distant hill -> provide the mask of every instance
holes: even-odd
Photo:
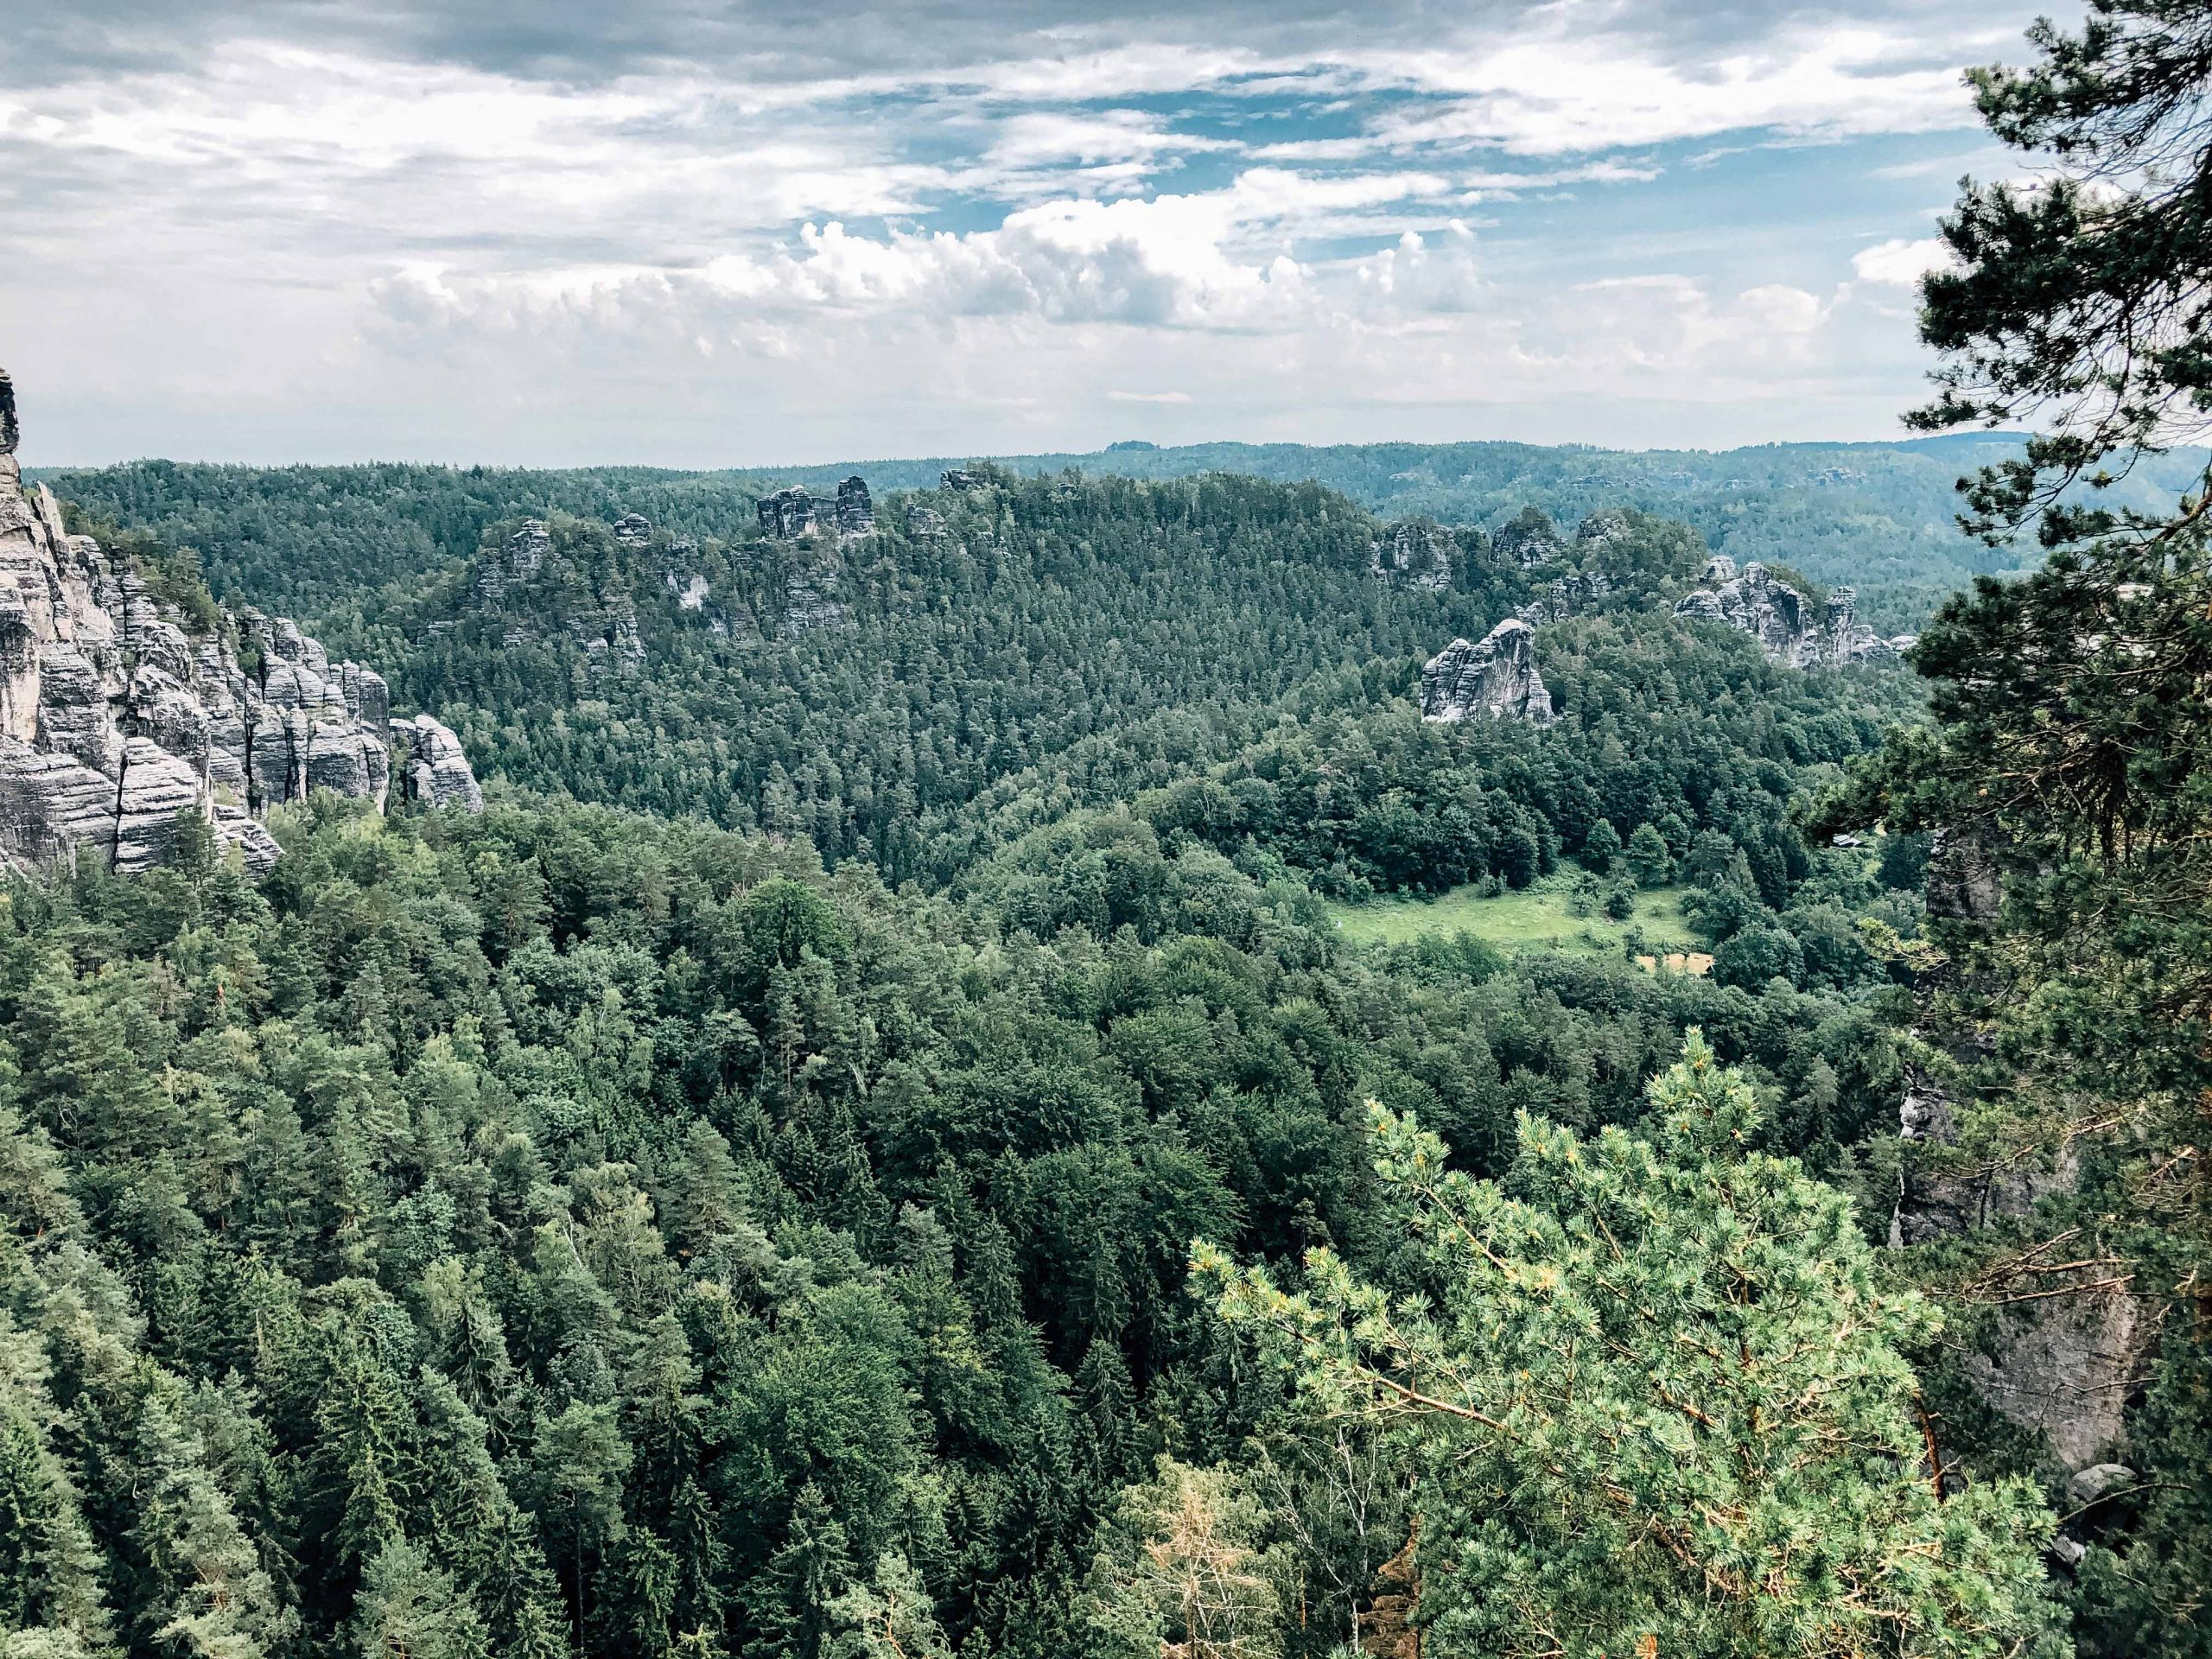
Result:
[[[607,521],[633,512],[677,534],[729,540],[751,533],[756,496],[795,482],[819,491],[857,472],[877,493],[933,486],[945,467],[991,459],[1023,475],[1066,471],[1155,480],[1218,472],[1324,485],[1387,519],[1420,516],[1490,530],[1531,505],[1570,524],[1599,506],[1631,505],[1690,523],[1719,553],[1789,565],[1824,583],[1857,585],[1862,618],[1885,632],[1916,627],[1939,599],[1978,573],[2016,568],[2021,554],[1980,546],[1955,528],[1959,475],[2018,449],[2017,435],[1955,434],[1891,443],[1791,443],[1720,451],[1624,451],[1502,442],[1317,446],[1219,442],[1161,448],[1128,441],[1096,453],[889,459],[693,472],[621,467],[547,471],[392,464],[262,468],[153,461],[39,474],[61,494],[119,522],[200,550],[212,582],[319,623],[392,582],[407,588],[470,557],[490,524],[556,510]],[[2169,500],[2203,468],[2205,454],[2191,450],[2147,462],[2118,493],[2126,500]]]

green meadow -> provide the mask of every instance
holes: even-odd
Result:
[[[1574,913],[1571,874],[1561,874],[1543,879],[1527,888],[1485,897],[1474,884],[1429,897],[1392,896],[1358,902],[1332,902],[1328,907],[1343,940],[1357,944],[1403,944],[1424,935],[1471,934],[1506,951],[1546,950],[1577,954],[1619,955],[1629,927],[1640,929],[1646,950],[1661,954],[1699,950],[1682,915],[1679,887],[1637,893],[1633,918],[1624,923],[1607,918],[1593,903],[1582,916]]]

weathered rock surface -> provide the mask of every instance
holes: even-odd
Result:
[[[154,598],[137,573],[111,559],[92,537],[66,534],[58,504],[44,486],[26,495],[15,458],[12,388],[0,372],[0,856],[17,864],[41,861],[88,845],[118,870],[141,871],[169,858],[180,811],[198,811],[257,873],[274,863],[278,848],[259,819],[270,807],[323,788],[384,804],[390,771],[388,687],[379,675],[354,663],[332,664],[323,648],[289,620],[241,608],[215,636],[188,635],[180,612]]]
[[[1548,517],[1537,509],[1529,508],[1501,528],[1491,537],[1492,556],[1505,563],[1527,569],[1567,558],[1570,550]]]
[[[1554,718],[1551,699],[1537,670],[1534,652],[1534,631],[1526,621],[1515,617],[1500,623],[1480,643],[1457,639],[1424,665],[1421,685],[1423,718],[1436,721],[1456,721],[1476,716],[1516,719],[1543,724]]]
[[[836,512],[837,530],[841,537],[856,537],[868,534],[875,527],[870,492],[863,478],[855,475],[843,480],[838,486]]]
[[[611,533],[617,543],[629,549],[640,549],[649,545],[652,539],[652,524],[640,514],[630,512],[615,520],[611,527]]]
[[[408,798],[435,807],[459,805],[472,812],[483,810],[482,792],[457,736],[448,728],[427,714],[407,719],[392,719],[389,723],[392,741],[402,750],[404,787]]]
[[[1885,640],[1856,620],[1854,590],[1848,587],[1835,588],[1817,616],[1808,598],[1757,561],[1745,564],[1738,575],[1732,561],[1721,555],[1707,560],[1701,585],[1676,601],[1675,614],[1719,622],[1756,639],[1770,659],[1790,667],[1808,668],[1893,659],[1913,642],[1909,635]]]
[[[950,468],[941,472],[941,487],[957,492],[968,492],[985,487],[988,481],[982,474],[965,468]]]
[[[1431,521],[1414,520],[1392,525],[1386,537],[1370,544],[1368,560],[1368,573],[1376,580],[1429,593],[1444,593],[1451,587],[1456,544],[1449,532]]]
[[[2092,1268],[2059,1275],[2040,1271],[2026,1277],[2023,1299],[1999,1306],[1979,1352],[1967,1356],[1964,1370],[1985,1401],[2013,1421],[2044,1433],[2054,1457],[2085,1486],[2096,1487],[2114,1467],[2098,1464],[2126,1444],[2125,1411],[2152,1335],[2125,1287]],[[2078,1161],[2069,1150],[2046,1162],[2005,1158],[1975,1164],[1948,1150],[1959,1141],[1958,1108],[1939,1083],[1916,1065],[1909,1067],[1898,1123],[1906,1152],[1889,1235],[1892,1248],[1927,1245],[1946,1237],[2028,1222],[2041,1205],[2074,1192],[2081,1175]],[[2002,897],[1998,864],[1988,846],[1973,834],[1939,832],[1929,858],[1925,900],[1930,922],[1961,931],[1986,926],[1998,916]],[[1969,1058],[1977,1048],[1970,1032],[1948,1042],[1954,1058]],[[1922,1029],[1923,1041],[1940,1042],[1943,1033]],[[1933,997],[1938,981],[1923,983],[1923,998]]]
[[[756,500],[756,514],[761,532],[777,539],[793,539],[804,534],[816,524],[817,506],[810,494],[804,486],[792,485]]]

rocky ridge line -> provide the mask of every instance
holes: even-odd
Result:
[[[1756,561],[1744,565],[1740,575],[1732,559],[1719,554],[1707,560],[1700,586],[1676,601],[1675,615],[1717,621],[1753,637],[1770,660],[1793,668],[1832,667],[1857,663],[1894,660],[1915,642],[1910,634],[1884,639],[1856,620],[1854,590],[1849,587],[1835,588],[1815,618],[1810,599]]]

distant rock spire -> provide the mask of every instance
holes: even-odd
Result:
[[[16,452],[19,439],[19,429],[14,389],[11,378],[4,369],[0,369],[0,454],[12,454]]]

